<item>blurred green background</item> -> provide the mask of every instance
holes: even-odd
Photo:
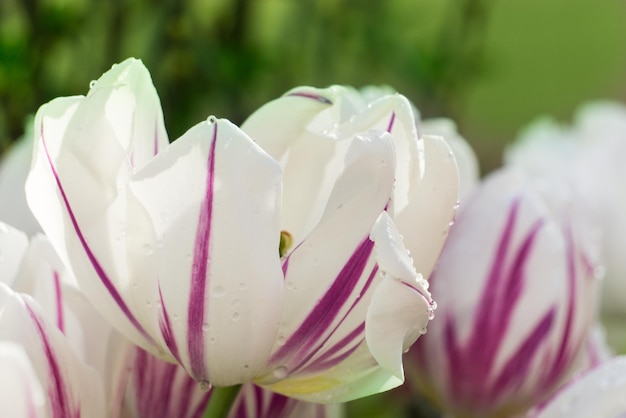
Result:
[[[325,86],[337,83],[360,87],[371,84],[392,86],[414,102],[424,117],[446,116],[454,119],[479,156],[484,173],[499,165],[502,149],[529,121],[547,114],[567,123],[578,106],[590,100],[607,99],[626,101],[626,3],[618,0],[261,0],[108,0],[0,0],[0,153],[22,135],[27,116],[53,97],[87,93],[90,80],[97,78],[113,64],[131,56],[141,58],[149,68],[162,101],[170,138],[175,138],[211,113],[238,123],[259,106],[297,85]],[[350,404],[350,417],[429,416],[419,401],[406,402],[409,388]]]
[[[178,0],[109,0],[1,0],[0,5],[0,152],[23,133],[25,117],[53,97],[86,93],[90,81],[127,56],[141,57],[150,70],[162,101],[170,138],[175,138],[211,113],[239,122],[260,105],[297,85],[325,86],[336,83],[363,86],[369,84],[389,84],[413,100],[424,116],[448,116],[456,120],[462,133],[475,147],[485,172],[499,165],[502,147],[526,124],[539,115],[552,115],[566,122],[580,103],[601,98],[624,100],[626,79],[626,3],[616,0],[397,0],[377,1],[355,0]]]

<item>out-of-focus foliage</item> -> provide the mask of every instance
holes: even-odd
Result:
[[[502,142],[510,140],[517,130],[540,112],[567,118],[580,101],[601,97],[620,98],[619,82],[626,67],[626,54],[619,52],[625,43],[624,6],[613,0],[566,0],[513,2],[506,0],[211,0],[3,0],[0,4],[0,151],[21,135],[25,116],[53,97],[87,92],[89,81],[128,56],[140,57],[151,71],[163,104],[170,137],[175,139],[196,122],[212,114],[240,122],[257,107],[294,86],[306,84],[322,87],[334,83],[355,85],[389,84],[413,100],[425,116],[452,116],[477,149],[486,169],[498,164]]]

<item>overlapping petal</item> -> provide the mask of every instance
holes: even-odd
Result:
[[[573,379],[544,406],[528,416],[534,418],[557,418],[561,417],[582,418],[588,417],[607,418],[622,417],[626,412],[626,398],[623,394],[626,390],[626,357],[620,356],[599,365],[595,368]]]
[[[19,349],[13,348],[3,353],[20,361],[12,371],[12,376],[21,384],[14,388],[21,391],[18,398],[23,400],[22,412],[28,413],[24,417],[64,418],[69,417],[106,417],[105,410],[104,392],[100,381],[95,371],[81,363],[75,355],[58,329],[45,318],[36,303],[27,296],[20,296],[0,282],[0,342],[6,349],[8,341]],[[19,348],[25,353],[30,366],[27,366]],[[38,387],[45,394],[43,402]]]
[[[365,134],[371,130],[386,131],[392,134],[396,153],[396,175],[397,183],[393,193],[394,207],[400,210],[407,205],[410,198],[418,188],[423,170],[423,145],[419,138],[411,105],[405,97],[394,93],[367,103],[355,90],[341,86],[333,86],[326,89],[299,87],[289,91],[280,98],[266,104],[250,116],[241,128],[281,163],[284,170],[284,194],[281,227],[293,234],[295,243],[301,242],[320,220],[335,182],[343,170],[346,156],[354,134]]]
[[[83,290],[99,311],[126,335],[148,350],[181,362],[195,379],[226,385],[248,381],[263,366],[273,341],[280,307],[282,276],[277,252],[279,236],[277,203],[280,199],[280,167],[243,133],[226,121],[212,120],[199,124],[172,145],[168,147],[157,96],[146,69],[139,61],[129,60],[114,67],[95,83],[88,96],[56,100],[43,107],[37,114],[34,163],[27,187],[30,204],[45,230],[70,263]]]
[[[206,380],[219,385],[229,385],[249,380],[263,367],[275,337],[283,285],[278,250],[280,233],[278,221],[280,192],[280,168],[235,126],[224,120],[198,124],[131,178],[130,189],[127,238],[134,240],[129,243],[128,259],[133,281],[130,285],[136,306],[141,306],[141,322],[149,325],[155,338],[198,380]]]
[[[431,280],[431,289],[438,302],[437,316],[430,325],[428,338],[420,339],[415,345],[413,355],[419,365],[417,369],[421,389],[441,407],[453,413],[479,417],[497,416],[521,412],[548,396],[576,367],[575,362],[585,349],[595,310],[595,289],[597,285],[589,259],[577,230],[565,214],[556,215],[539,192],[515,171],[503,171],[491,176],[466,203],[457,216],[457,220]]]

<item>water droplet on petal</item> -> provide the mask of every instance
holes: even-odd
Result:
[[[605,267],[601,265],[600,265],[593,267],[593,277],[597,279],[601,279],[604,278],[605,274]]]
[[[203,323],[202,326],[202,331],[204,332],[208,332],[210,328],[210,325],[207,323]]]
[[[91,89],[94,88],[97,82],[96,80],[91,80],[89,84],[89,88]]]
[[[423,329],[422,327],[419,331],[420,335],[425,335],[427,333],[427,329],[425,326]]]
[[[216,123],[217,119],[214,115],[210,115],[207,119],[207,121],[209,124],[213,124]]]
[[[202,381],[201,380],[200,385],[201,390],[205,391],[209,391],[210,390],[212,386],[211,385],[208,381]]]
[[[286,340],[285,336],[281,335],[279,335],[277,339],[277,343],[280,345],[284,345],[286,341]]]
[[[283,366],[279,366],[281,367],[276,368],[273,373],[276,378],[279,379],[283,379],[287,377],[288,371],[287,367]]]
[[[237,321],[240,319],[240,315],[239,312],[234,312],[232,315],[232,320],[236,322]]]
[[[154,252],[153,247],[149,244],[144,244],[142,247],[142,252],[146,255],[152,255]]]
[[[224,287],[219,285],[215,287],[214,286],[212,293],[213,296],[217,298],[220,298],[224,296],[226,292]]]

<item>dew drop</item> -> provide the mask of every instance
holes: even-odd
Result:
[[[240,313],[238,312],[234,312],[232,315],[232,320],[236,322],[237,321],[240,319]]]
[[[215,298],[219,298],[223,297],[226,293],[225,289],[223,286],[219,286],[219,285],[213,288],[212,294]]]
[[[91,80],[89,84],[89,88],[91,89],[94,88],[97,82],[96,80]]]
[[[144,244],[142,247],[142,252],[146,255],[151,255],[155,252],[154,251],[153,247],[149,244]]]
[[[211,384],[207,381],[202,381],[201,380],[200,385],[201,390],[205,391],[205,392],[210,390],[211,388]]]
[[[425,335],[427,333],[427,329],[425,326],[423,329],[422,327],[419,331],[420,335]]]
[[[152,307],[152,302],[150,300],[146,300],[146,306],[148,307]]]
[[[386,161],[387,160],[383,159],[379,161],[381,167],[382,165],[383,167],[386,166]]]
[[[209,341],[211,344],[215,344],[216,342],[216,338],[214,337],[210,337]]]
[[[202,326],[202,331],[204,332],[208,332],[210,328],[210,325],[207,323],[203,323]]]
[[[601,265],[600,265],[593,267],[593,277],[597,279],[601,279],[604,278],[605,274],[605,267]]]
[[[287,377],[288,371],[287,367],[283,366],[279,366],[281,367],[276,368],[273,373],[275,378],[279,379],[283,379]]]
[[[217,122],[217,118],[213,115],[211,115],[207,118],[207,122],[210,124],[213,124]]]
[[[245,282],[240,282],[238,286],[240,290],[246,290],[247,286]]]
[[[284,345],[286,343],[286,339],[285,336],[281,335],[279,335],[277,339],[277,343],[280,345]]]

